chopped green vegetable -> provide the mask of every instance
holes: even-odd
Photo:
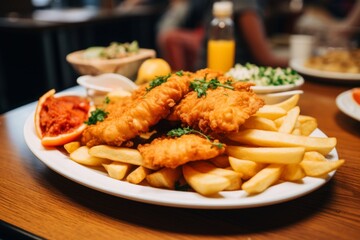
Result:
[[[225,84],[220,83],[217,79],[211,79],[210,81],[206,81],[205,77],[204,79],[196,79],[190,83],[190,88],[194,90],[197,94],[198,98],[203,97],[201,96],[206,96],[207,92],[206,94],[207,89],[212,88],[210,89],[215,89],[218,87],[222,87],[230,89],[235,89],[231,86],[232,82],[228,80]]]
[[[105,119],[109,113],[105,111],[102,109],[95,109],[95,110],[91,112],[91,116],[89,117],[87,121],[85,121],[85,124],[89,125],[93,125],[97,123],[97,122],[101,122],[105,120]]]
[[[134,41],[130,43],[122,43],[114,42],[110,43],[110,45],[106,47],[102,47],[96,46],[87,48],[84,52],[83,54],[83,58],[91,59],[94,58],[112,59],[125,57],[133,54],[138,52],[139,50],[139,46],[137,41]]]
[[[215,146],[222,149],[223,145],[222,143],[218,143],[212,142],[210,137],[206,135],[201,132],[196,130],[189,127],[185,127],[183,128],[179,128],[170,130],[167,134],[167,136],[172,137],[179,137],[186,134],[197,134],[205,138],[209,141]]]
[[[103,56],[105,48],[104,47],[100,47],[94,46],[95,47],[91,47],[85,50],[83,54],[83,57],[87,59],[95,58],[99,58],[99,57]]]
[[[237,81],[251,82],[258,86],[275,86],[291,84],[295,84],[296,81],[300,79],[300,75],[294,70],[290,68],[279,68],[281,67],[276,68],[259,66],[253,64],[247,63],[245,65],[237,64],[224,75],[230,76]]]
[[[179,72],[178,70],[175,74],[178,76],[183,76],[183,71],[181,69]]]
[[[90,116],[87,121],[84,122],[85,124],[90,125],[96,124],[98,122],[102,122],[107,117],[109,113],[107,112],[103,109],[98,108],[93,111],[92,111]],[[110,103],[110,99],[107,95],[104,100],[105,108],[106,106],[106,105]]]
[[[109,104],[110,103],[110,99],[107,95],[104,100],[104,104]]]
[[[168,74],[168,75],[161,76],[157,76],[154,80],[152,80],[149,84],[150,87],[146,88],[147,92],[148,92],[154,88],[166,82],[171,75],[172,74]]]

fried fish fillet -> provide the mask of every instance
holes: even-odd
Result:
[[[172,107],[183,98],[184,95],[189,92],[189,86],[191,74],[189,73],[182,76],[174,74],[169,77],[165,82],[160,85],[155,87],[149,91],[145,91],[143,87],[134,93],[128,100],[127,104],[120,103],[118,108],[115,104],[106,109],[109,113],[107,118],[103,121],[87,127],[83,133],[81,139],[82,143],[90,147],[95,145],[104,144],[115,146],[120,146],[125,142],[137,136],[142,133],[146,133],[150,127],[154,125],[169,114]]]
[[[209,159],[215,157],[224,153],[225,149],[224,145],[220,147],[216,146],[208,140],[200,136],[193,134],[189,134],[176,138],[158,138],[154,140],[149,144],[139,145],[138,148],[143,158],[144,163],[156,167],[160,167],[175,168],[188,162],[192,161]]]
[[[253,84],[247,83],[236,82],[231,85],[235,89],[230,89],[222,87],[218,87],[215,89],[208,89],[206,95],[199,98],[196,91],[189,92],[180,103],[173,108],[173,113],[167,118],[170,120],[179,120],[187,125],[200,130],[206,133],[222,133],[237,132],[242,124],[261,107],[264,105],[264,101],[255,94],[250,88]],[[220,82],[226,82],[226,77],[218,77]]]

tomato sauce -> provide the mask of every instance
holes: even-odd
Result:
[[[86,98],[77,96],[64,96],[60,97],[48,97],[42,106],[40,113],[40,126],[43,136],[58,136],[58,135],[71,132],[82,124],[88,119],[88,114],[90,107],[90,102]]]

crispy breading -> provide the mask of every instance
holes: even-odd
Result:
[[[237,132],[242,124],[261,107],[264,105],[264,101],[255,94],[250,88],[253,84],[247,83],[236,82],[232,85],[235,89],[229,89],[221,87],[217,87],[216,89],[208,89],[206,96],[198,97],[196,92],[192,91],[185,96],[180,103],[173,108],[173,112],[169,117],[170,120],[179,120],[187,125],[200,130],[206,133],[222,133]],[[221,82],[225,82],[226,78],[220,76],[219,81]]]
[[[115,105],[107,109],[109,112],[108,117],[103,121],[87,127],[82,136],[82,143],[90,147],[95,145],[106,144],[116,146],[120,146],[125,142],[137,136],[142,133],[146,133],[150,127],[154,125],[166,117],[170,113],[170,109],[178,102],[182,99],[185,94],[189,92],[190,73],[183,76],[178,76],[174,74],[169,77],[167,81],[149,91],[144,91],[144,87],[134,93],[127,104],[120,104],[121,107],[117,108]]]
[[[151,166],[160,167],[175,168],[188,162],[192,161],[209,159],[215,157],[224,153],[225,149],[225,144],[221,147],[216,146],[208,140],[200,136],[193,134],[189,134],[176,138],[158,138],[154,140],[149,144],[139,145],[138,148],[143,158],[144,163]]]

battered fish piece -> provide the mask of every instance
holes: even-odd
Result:
[[[144,87],[134,92],[132,97],[129,98],[128,104],[119,104],[119,109],[113,104],[109,110],[108,117],[103,121],[90,126],[86,128],[82,135],[81,142],[89,147],[96,145],[105,144],[115,146],[120,146],[125,142],[133,138],[142,133],[148,132],[150,127],[158,123],[161,119],[166,118],[173,106],[182,99],[185,94],[189,92],[190,73],[178,77],[175,73],[169,77],[167,81],[149,91],[144,91]],[[140,93],[145,93],[142,95],[138,94]]]
[[[221,147],[216,146],[208,140],[202,137],[195,134],[187,134],[177,138],[158,138],[154,140],[149,144],[139,145],[138,148],[143,158],[144,163],[156,167],[160,167],[175,168],[186,163],[191,161],[202,160],[210,159],[219,155],[223,154],[225,150],[225,144]],[[214,141],[217,143],[219,141]]]
[[[199,129],[205,133],[224,133],[237,132],[242,124],[261,107],[264,105],[264,101],[255,94],[250,88],[253,84],[249,83],[236,82],[231,85],[235,89],[230,89],[222,87],[218,87],[215,89],[208,89],[206,96],[198,97],[197,92],[193,91],[187,94],[179,104],[175,106],[172,113],[169,117],[169,120],[178,120],[195,129]],[[225,82],[230,79],[222,76],[218,78],[219,82]]]

